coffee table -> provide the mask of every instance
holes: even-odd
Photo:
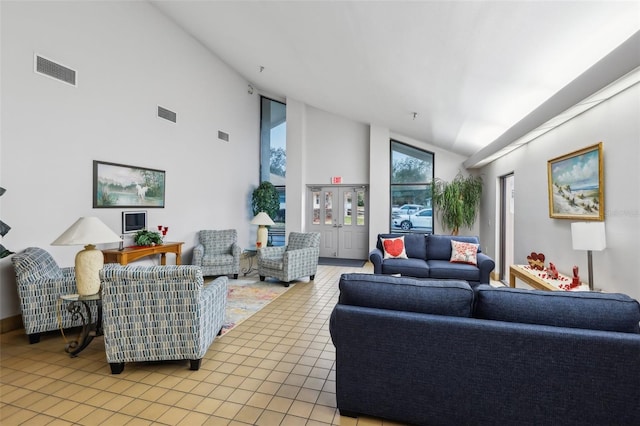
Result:
[[[509,272],[509,287],[516,288],[516,278],[523,281],[535,289],[554,291],[589,291],[589,288],[587,284],[583,283],[579,286],[573,288],[569,288],[572,278],[560,273],[558,279],[552,279],[547,277],[546,271],[535,270],[528,265],[511,265]]]

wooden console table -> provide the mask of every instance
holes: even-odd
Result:
[[[544,277],[544,272],[530,269],[530,267],[526,265],[511,265],[509,272],[509,281],[510,287],[515,288],[516,286],[516,278],[520,279],[535,289],[555,291],[562,290],[568,290],[567,285],[571,282],[571,278],[559,273],[559,279],[555,280]],[[572,291],[589,291],[589,286],[583,283],[581,285],[570,289]]]
[[[183,242],[168,242],[160,245],[144,247],[137,246],[129,247],[125,247],[123,250],[113,249],[102,250],[104,258],[104,263],[118,263],[122,265],[127,265],[127,264],[143,257],[160,254],[161,265],[166,265],[166,253],[174,253],[176,256],[176,265],[181,265],[181,254]]]

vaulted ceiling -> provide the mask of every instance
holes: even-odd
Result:
[[[562,89],[640,30],[640,2],[635,1],[203,1],[162,0],[151,3],[240,74],[261,93],[284,99],[293,98],[312,106],[358,121],[387,127],[392,131],[469,157],[485,149],[534,111],[542,109],[551,98],[562,96]],[[640,51],[631,49],[631,55],[634,63],[640,64]]]

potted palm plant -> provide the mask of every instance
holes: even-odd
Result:
[[[433,185],[432,198],[433,203],[439,210],[441,221],[443,227],[451,230],[453,235],[458,235],[460,227],[465,226],[470,228],[474,225],[477,215],[482,193],[483,183],[481,176],[464,176],[459,172],[453,180],[449,182],[436,178]]]

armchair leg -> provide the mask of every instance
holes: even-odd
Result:
[[[290,282],[284,282],[284,287],[289,287],[290,286]]]
[[[238,277],[238,274],[234,274],[233,277],[235,279],[239,278]]]
[[[315,278],[315,274],[310,276],[310,280],[313,281]]]
[[[195,371],[199,370],[201,363],[201,359],[196,359],[198,360],[190,360],[190,370],[194,370]]]
[[[259,275],[260,281],[264,281],[265,280],[265,276],[260,275],[260,277]]]
[[[29,344],[34,344],[39,342],[41,334],[39,333],[28,334]]]
[[[124,369],[124,363],[122,362],[120,363],[109,363],[112,375],[113,374],[120,374]]]

